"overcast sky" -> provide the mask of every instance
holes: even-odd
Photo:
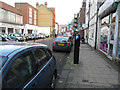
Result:
[[[48,7],[54,7],[55,9],[56,18],[56,22],[58,22],[58,24],[68,24],[68,22],[71,22],[74,17],[74,13],[78,13],[80,9],[82,6],[82,1],[84,0],[0,0],[1,1],[2,1],[10,5],[14,6],[14,3],[17,2],[26,2],[35,7],[36,7],[36,2],[39,2],[39,4],[44,4],[44,2],[47,2],[48,3]]]

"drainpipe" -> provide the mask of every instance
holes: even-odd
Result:
[[[88,19],[88,31],[87,42],[88,44],[89,34],[89,28],[90,16],[90,0],[89,2],[89,8]]]
[[[97,41],[97,37],[98,25],[98,10],[99,12],[98,3],[100,2],[97,2],[97,10],[96,23],[96,27],[95,40],[95,44],[94,48],[96,51]]]

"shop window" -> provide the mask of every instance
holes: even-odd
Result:
[[[112,58],[113,47],[113,44],[110,44],[109,50],[109,54]]]
[[[3,27],[0,27],[0,33],[5,33],[5,29],[7,28]]]
[[[120,36],[119,38],[118,49],[118,57],[120,60]]]
[[[112,25],[110,33],[110,39],[113,40],[114,40],[114,36],[115,30],[115,25]]]
[[[119,39],[118,44],[118,57],[120,60],[120,27],[119,30],[119,34],[118,32],[119,36],[119,38],[118,41]],[[119,24],[120,26],[120,21]]]
[[[13,28],[8,28],[8,33],[13,33]]]
[[[20,33],[19,29],[15,29],[16,34],[17,33]]]
[[[107,53],[108,47],[107,38],[108,40],[108,32],[109,28],[106,26],[105,26],[101,28],[101,32],[100,41],[100,49],[103,51]]]

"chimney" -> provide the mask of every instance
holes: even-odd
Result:
[[[37,1],[36,6],[39,6],[39,2],[38,3]]]
[[[45,6],[47,7],[47,2],[45,2]]]

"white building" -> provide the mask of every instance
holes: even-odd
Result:
[[[90,12],[89,16],[90,14],[89,23],[89,30],[88,43],[90,46],[95,47],[95,40],[96,28],[96,24],[97,10],[97,1],[93,0],[91,0],[90,3],[90,7],[89,11],[90,9],[89,13]],[[86,20],[86,22],[87,22],[87,21]]]
[[[99,19],[99,23],[98,27],[99,25],[98,30],[99,30],[98,39],[99,37],[98,42],[98,49],[102,52],[109,58],[112,60],[118,59],[119,61],[120,59],[120,1],[118,0],[106,0],[99,9],[99,14],[98,12]]]
[[[18,10],[15,8],[0,1],[0,33],[4,33],[8,34],[11,33],[22,33],[23,18],[22,13]]]

